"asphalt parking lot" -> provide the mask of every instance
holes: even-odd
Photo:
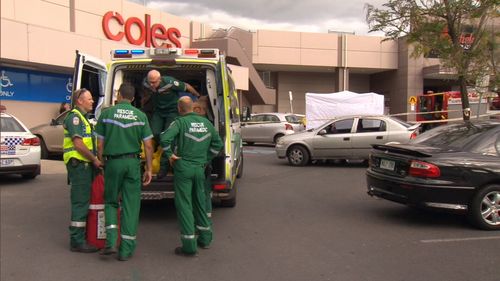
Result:
[[[364,175],[365,166],[359,163],[343,164],[319,164],[303,167],[289,167],[287,161],[276,159],[272,146],[247,146],[245,150],[245,172],[239,183],[238,203],[235,208],[216,208],[214,214],[215,239],[211,249],[202,251],[197,258],[184,258],[173,255],[173,249],[179,244],[179,234],[172,201],[147,202],[142,206],[136,255],[128,262],[119,262],[112,258],[105,259],[95,254],[79,254],[68,251],[69,189],[65,182],[66,174],[61,161],[43,160],[42,175],[31,182],[15,177],[0,177],[0,244],[1,280],[241,280],[467,280],[500,281],[500,233],[476,230],[462,217],[445,213],[423,212],[367,196]]]

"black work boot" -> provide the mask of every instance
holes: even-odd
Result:
[[[197,255],[197,253],[185,253],[182,249],[182,247],[176,247],[174,253],[177,255],[187,257],[196,257]]]
[[[107,246],[101,250],[99,254],[102,255],[111,255],[117,253],[117,248],[115,247]]]
[[[71,245],[70,247],[70,251],[74,252],[87,253],[93,253],[98,251],[98,248],[94,247],[95,246],[90,245],[85,242],[85,243],[77,245]]]
[[[127,256],[119,254],[117,258],[118,261],[128,261],[132,256],[133,255],[129,255]]]
[[[199,242],[197,242],[198,247],[204,249],[210,249],[210,246],[209,245],[205,245]]]

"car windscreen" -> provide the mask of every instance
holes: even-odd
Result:
[[[300,123],[300,118],[298,116],[294,115],[286,115],[285,118],[287,122],[292,123]]]
[[[475,139],[491,128],[491,126],[476,126],[472,124],[468,125],[462,124],[457,125],[441,126],[423,133],[415,139],[410,142],[414,144],[419,144],[432,147],[441,147],[458,148],[462,148]]]
[[[25,130],[14,118],[8,117],[1,117],[0,126],[2,132],[25,132]]]

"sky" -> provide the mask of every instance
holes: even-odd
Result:
[[[379,33],[368,33],[368,26],[365,20],[366,11],[364,4],[368,2],[377,7],[388,1],[386,0],[308,0],[304,1],[290,0],[253,0],[247,1],[233,0],[130,0],[145,5],[152,9],[157,9],[184,18],[212,25],[215,28],[228,28],[232,26],[251,31],[260,29],[267,30],[280,30],[327,33],[328,31],[347,32],[353,32],[357,35],[383,35]]]

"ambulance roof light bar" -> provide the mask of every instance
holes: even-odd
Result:
[[[111,55],[112,59],[124,59],[137,58],[144,57],[145,53],[145,50],[141,49],[130,49],[132,50],[124,49],[116,49],[118,50],[113,50],[111,51]]]
[[[152,48],[148,50],[140,49],[119,49],[111,51],[111,56],[113,60],[118,59],[146,58],[159,57],[169,57],[173,56],[178,57],[209,58],[217,59],[219,56],[219,49],[200,49],[192,48],[184,49],[173,47],[168,44],[166,48]]]

